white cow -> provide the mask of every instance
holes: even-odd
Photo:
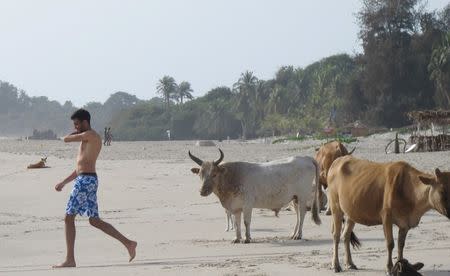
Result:
[[[203,183],[200,192],[201,196],[207,196],[213,193],[218,197],[223,207],[234,214],[236,236],[233,242],[238,244],[241,239],[241,213],[243,213],[245,229],[245,243],[249,243],[251,239],[250,232],[251,217],[253,208],[260,208],[278,210],[293,200],[297,216],[297,220],[292,239],[301,239],[304,217],[307,210],[306,204],[311,195],[311,192],[315,191],[314,196],[318,198],[319,194],[315,188],[318,184],[319,172],[319,167],[316,161],[310,157],[291,157],[286,159],[263,163],[233,162],[220,164],[224,157],[223,153],[219,148],[220,154],[219,160],[211,162],[203,161],[189,153],[190,158],[201,167],[190,169],[195,174],[199,175]],[[319,215],[319,207],[317,202],[311,209],[313,221],[317,224],[321,223]]]

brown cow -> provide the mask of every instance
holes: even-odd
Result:
[[[332,141],[322,145],[317,151],[315,158],[320,167],[320,176],[319,181],[321,185],[324,189],[327,189],[327,175],[330,168],[334,160],[338,158],[346,155],[350,155],[354,152],[356,148],[355,148],[349,152],[343,144],[338,141]],[[326,201],[321,201],[321,209],[325,209],[324,208]],[[329,208],[327,208],[326,215],[331,215],[331,212]],[[320,194],[321,198],[325,197],[322,192]]]
[[[41,158],[41,161],[37,162],[38,163],[31,164],[27,166],[28,169],[45,168],[46,166],[47,157],[43,158]]]
[[[334,244],[332,266],[336,272],[341,271],[338,256],[338,247],[343,219],[346,217],[346,224],[343,234],[344,238],[346,263],[347,268],[356,269],[351,257],[349,243],[359,246],[359,241],[353,233],[355,222],[369,226],[382,224],[388,251],[387,266],[387,272],[391,274],[393,265],[392,260],[392,252],[394,245],[393,232],[392,228],[394,224],[399,227],[398,240],[398,260],[402,260],[405,241],[408,230],[418,225],[421,218],[427,211],[433,209],[450,218],[450,172],[442,172],[437,168],[434,176],[420,171],[405,162],[378,163],[354,158],[350,155],[336,159],[332,165],[327,176],[329,201],[333,218],[332,229]]]

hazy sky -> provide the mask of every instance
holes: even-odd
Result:
[[[67,99],[80,106],[90,101],[104,101],[115,91],[125,91],[145,100],[155,96],[157,81],[165,75],[173,76],[177,82],[187,81],[191,83],[195,96],[199,96],[219,85],[232,85],[245,70],[251,70],[261,79],[271,78],[279,67],[284,65],[305,66],[314,61],[333,54],[359,52],[358,28],[354,14],[360,9],[360,0],[283,0],[279,1],[250,0],[88,0],[67,1],[63,0],[0,0],[0,80],[12,83],[32,96],[44,95],[64,103]],[[429,9],[443,8],[449,0],[429,0]]]

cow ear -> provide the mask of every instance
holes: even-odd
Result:
[[[198,174],[200,170],[199,168],[192,168],[191,171],[193,174]]]
[[[418,263],[412,264],[413,269],[417,271],[424,267],[424,264],[420,262],[416,262]]]
[[[425,184],[428,185],[435,185],[436,183],[436,181],[434,177],[420,176],[419,177],[420,181]]]

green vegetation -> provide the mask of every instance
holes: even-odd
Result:
[[[356,137],[353,137],[345,135],[337,134],[330,136],[325,135],[320,133],[313,136],[314,139],[317,140],[336,141],[338,141],[342,143],[351,143],[356,142],[358,141]]]
[[[339,136],[338,137],[334,139],[342,143],[348,143],[346,144],[356,142],[358,141],[357,138],[353,137]]]
[[[156,91],[162,97],[145,101],[123,92],[114,93],[105,103],[89,103],[84,107],[92,112],[94,126],[101,130],[106,124],[111,125],[115,139],[128,140],[167,140],[166,130],[171,130],[172,139],[205,139],[248,138],[285,135],[289,138],[298,132],[305,134],[322,133],[324,127],[331,126],[338,128],[359,119],[369,126],[397,128],[410,124],[405,115],[408,111],[421,109],[450,108],[450,3],[440,12],[425,12],[421,7],[424,2],[420,0],[361,0],[364,8],[356,15],[360,28],[359,36],[364,51],[354,56],[339,54],[324,58],[303,68],[290,66],[282,66],[271,79],[261,80],[251,71],[243,72],[232,87],[218,87],[193,100],[191,84],[185,81],[178,84],[173,77],[166,75],[156,84]],[[59,133],[68,129],[67,119],[74,108],[70,102],[61,105],[44,97],[28,97],[24,92],[3,81],[0,85],[0,132],[7,133],[20,129],[52,129]],[[351,138],[337,136],[338,141],[351,142]]]
[[[302,141],[306,139],[306,137],[302,136],[297,137],[295,136],[290,136],[292,137],[281,138],[277,139],[272,142],[272,144],[275,144],[284,142],[289,141]]]

